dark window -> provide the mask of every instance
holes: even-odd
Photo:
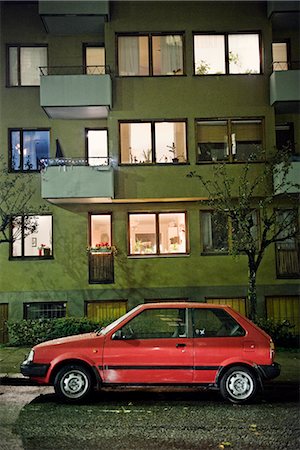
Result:
[[[193,309],[193,313],[192,317],[193,323],[193,333],[194,337],[198,338],[217,337],[232,337],[241,336],[245,335],[245,331],[227,312],[222,309]]]
[[[263,159],[263,121],[260,119],[250,119],[228,119],[206,120],[197,120],[196,124],[197,134],[197,162],[201,163],[222,161],[229,162],[259,161]]]
[[[26,303],[24,306],[24,319],[48,319],[61,318],[66,316],[66,303],[54,302],[37,302],[33,303]]]
[[[36,130],[12,129],[9,132],[9,148],[10,170],[24,172],[40,170],[40,160],[49,158],[50,154],[50,130]]]

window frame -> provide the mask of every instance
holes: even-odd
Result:
[[[196,165],[209,164],[221,163],[230,164],[242,164],[249,163],[253,164],[258,163],[262,163],[266,161],[266,154],[265,131],[265,118],[260,116],[255,117],[220,117],[198,118],[195,119],[195,127],[196,149]],[[198,152],[199,148],[198,131],[198,126],[200,126],[200,122],[219,122],[226,122],[227,137],[228,151],[227,159],[222,159],[214,161],[213,159],[209,160],[200,160]],[[257,159],[239,160],[235,159],[235,155],[238,153],[233,153],[232,128],[232,123],[241,121],[240,122],[246,121],[251,122],[255,122],[260,121],[261,125],[262,146],[261,157]]]
[[[33,88],[40,87],[40,84],[34,85],[29,85],[21,84],[21,48],[46,48],[46,65],[48,66],[49,57],[48,50],[48,43],[34,43],[30,44],[16,43],[10,43],[6,45],[6,88],[17,88],[28,87]],[[14,48],[12,47],[17,48],[17,72],[18,84],[14,85],[10,84],[10,55],[9,57],[10,48]]]
[[[14,215],[10,216],[10,221],[9,230],[10,234],[9,255],[9,260],[34,260],[38,259],[45,260],[54,260],[54,247],[53,234],[54,236],[53,229],[53,214],[49,213],[45,213],[41,214],[37,213],[36,214],[32,213],[20,215]],[[23,236],[24,230],[24,221],[25,217],[36,217],[36,216],[40,217],[47,216],[51,217],[51,239],[52,245],[51,250],[52,250],[50,255],[27,255],[29,256],[24,255],[24,234]],[[13,221],[14,217],[22,217],[22,229],[21,234],[22,232],[21,241],[21,256],[13,256],[13,243],[12,239]],[[33,234],[29,236],[35,237]]]
[[[107,155],[105,163],[101,164],[101,163],[98,165],[102,165],[109,166],[110,162],[109,151],[109,131],[107,127],[96,127],[90,128],[92,127],[86,127],[85,130],[85,155],[87,163],[87,165],[90,165],[89,162],[88,141],[88,132],[91,131],[106,131],[107,141]]]
[[[171,257],[178,257],[189,256],[190,252],[189,237],[188,229],[189,230],[188,218],[188,214],[186,210],[181,210],[171,211],[167,210],[165,211],[132,211],[127,213],[127,253],[128,257],[133,258],[142,258]],[[160,237],[159,220],[160,216],[165,214],[184,214],[185,220],[185,245],[186,249],[185,253],[181,252],[161,253],[160,250]],[[137,215],[147,215],[147,214],[155,216],[155,235],[156,253],[131,253],[130,244],[130,217]]]
[[[186,76],[186,70],[185,31],[174,31],[172,32],[147,32],[117,33],[115,38],[116,60],[116,69],[117,77],[125,78],[144,77],[167,77]],[[153,45],[152,38],[161,36],[181,36],[182,40],[182,65],[183,63],[182,73],[178,74],[153,74]],[[119,37],[147,37],[148,41],[148,63],[149,75],[137,75],[139,74],[131,75],[120,75],[119,54]]]
[[[103,42],[98,42],[100,43],[95,42],[89,43],[90,42],[86,42],[82,44],[82,54],[83,68],[83,72],[84,74],[88,74],[87,68],[89,67],[87,64],[87,49],[90,48],[103,48],[104,50],[104,73],[106,73],[106,52],[105,43]],[[94,73],[97,75],[99,75],[99,73]]]
[[[187,119],[182,119],[157,119],[129,120],[119,120],[119,165],[126,166],[153,166],[176,165],[189,165],[188,152],[188,123]],[[156,142],[155,125],[159,123],[185,123],[185,151],[186,149],[185,161],[181,161],[173,162],[174,161],[166,162],[156,162]],[[122,162],[122,146],[121,125],[124,124],[150,124],[151,131],[151,154],[152,162],[132,162],[134,163],[126,162]]]
[[[43,301],[38,301],[36,302],[27,302],[23,303],[23,318],[26,320],[33,320],[46,319],[51,320],[59,318],[63,318],[67,317],[67,302],[53,301],[55,302]],[[55,308],[55,306],[61,305],[62,307],[61,311],[62,311],[66,314],[53,317],[45,317],[41,316],[37,318],[32,318],[28,317],[28,310],[32,305],[37,306],[47,305],[48,307],[50,306]]]
[[[89,229],[88,238],[88,244],[90,248],[92,245],[92,216],[109,216],[110,220],[110,238],[111,242],[109,242],[109,245],[112,246],[114,241],[113,238],[113,232],[112,225],[113,215],[111,211],[105,211],[101,212],[89,212],[88,215],[88,231]]]
[[[260,30],[250,30],[252,31],[234,32],[193,32],[193,75],[197,77],[208,76],[231,76],[263,75],[263,69],[262,60],[263,62],[262,53],[262,38]],[[259,44],[259,73],[246,72],[248,73],[230,73],[229,48],[229,35],[248,35],[250,34],[257,35]],[[206,36],[224,36],[224,55],[225,69],[225,73],[200,74],[197,74],[195,68],[196,61],[195,58],[195,36]]]
[[[227,214],[227,227],[226,225],[227,231],[227,249],[223,251],[216,249],[211,248],[211,251],[205,251],[204,246],[204,240],[202,220],[203,220],[203,214],[208,213],[213,214],[215,210],[211,209],[201,209],[200,212],[200,230],[201,256],[226,256],[230,254],[233,244],[233,235],[232,231],[234,228],[234,224],[232,218]],[[260,218],[259,210],[257,208],[253,208],[252,211],[256,216],[257,232],[257,245],[261,237]],[[242,249],[237,251],[241,255],[245,254]],[[213,238],[213,235],[210,237]],[[226,213],[223,214],[226,215]],[[225,221],[225,216],[224,219]]]
[[[51,149],[51,128],[8,128],[8,153],[9,173],[36,173],[40,172],[40,168],[32,170],[29,169],[25,170],[23,169],[24,157],[23,150],[24,150],[23,146],[24,138],[24,132],[49,132],[49,153],[48,157],[50,157]],[[19,170],[13,169],[12,164],[12,132],[20,132],[20,165],[21,169]]]

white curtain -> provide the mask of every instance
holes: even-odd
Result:
[[[170,35],[166,36],[160,36],[161,48],[161,75],[170,75],[178,73],[183,71],[183,66],[182,37],[178,35]]]
[[[25,47],[21,49],[21,84],[25,86],[34,85],[40,85],[40,74],[39,67],[47,66],[47,49],[44,47]]]
[[[139,75],[139,36],[125,36],[123,37],[119,37],[118,42],[118,51],[119,59],[118,57],[119,67],[119,75]]]

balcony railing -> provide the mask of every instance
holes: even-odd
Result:
[[[114,256],[112,252],[106,253],[89,253],[89,284],[98,283],[114,283]]]
[[[300,274],[300,255],[299,248],[295,247],[296,248],[291,248],[289,244],[283,244],[285,243],[276,245],[276,262],[277,274],[278,278],[299,278]]]
[[[41,76],[67,75],[102,75],[111,73],[109,65],[92,65],[86,66],[82,65],[80,66],[43,66],[39,67]]]
[[[79,157],[71,158],[66,158],[63,157],[59,158],[53,158],[43,159],[39,160],[39,167],[43,170],[47,169],[47,167],[55,166],[59,167],[60,166],[93,166],[98,167],[105,166],[109,165],[110,161],[110,157],[93,157],[83,158]]]
[[[272,65],[273,71],[278,71],[295,70],[299,70],[300,68],[300,61],[273,61]]]

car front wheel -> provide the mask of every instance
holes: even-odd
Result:
[[[55,378],[54,383],[54,388],[56,393],[59,397],[65,401],[72,402],[77,402],[81,401],[85,399],[90,395],[92,388],[92,380],[90,372],[84,367],[80,365],[70,364],[60,369]]]
[[[241,403],[248,402],[254,398],[257,392],[258,387],[258,383],[256,377],[250,370],[245,367],[240,366],[236,366],[231,368],[225,373],[221,379],[220,384],[220,391],[222,396],[226,399],[234,403]]]

